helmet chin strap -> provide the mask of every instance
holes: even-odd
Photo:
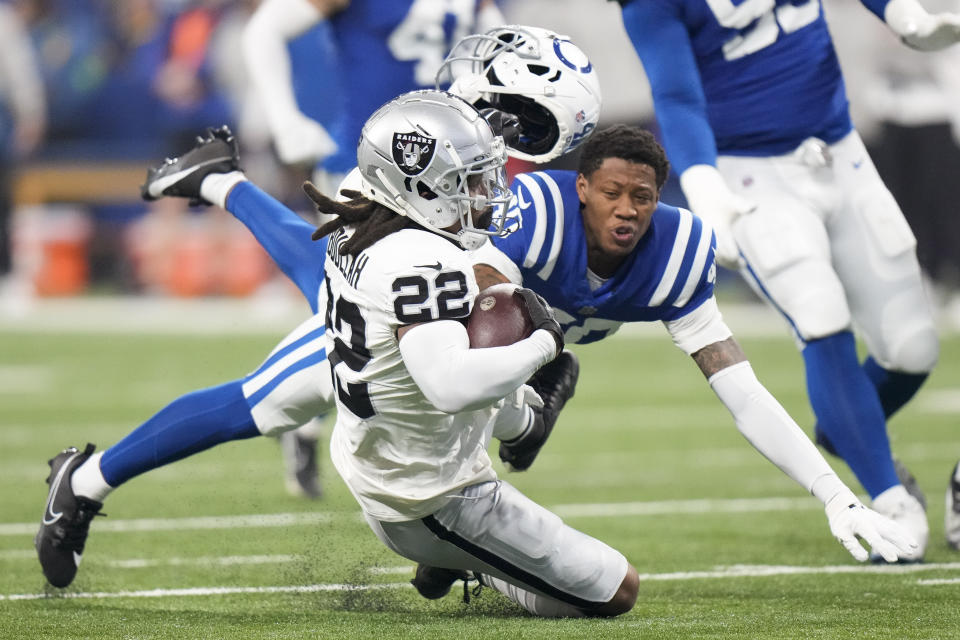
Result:
[[[403,197],[402,193],[390,182],[382,169],[376,166],[375,173],[381,182],[392,197],[392,199],[386,198],[379,194],[378,190],[372,187],[366,179],[361,174],[361,180],[369,189],[377,201],[386,206],[400,215],[405,216],[408,214],[408,204]]]
[[[470,251],[480,248],[487,238],[487,235],[476,233],[466,229],[461,229],[457,235],[457,242],[466,250]]]

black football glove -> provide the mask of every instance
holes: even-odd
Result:
[[[495,135],[502,136],[507,147],[513,148],[519,142],[522,132],[519,118],[515,115],[491,107],[482,109],[481,108],[480,112],[490,125]]]
[[[526,307],[534,329],[544,329],[552,335],[557,345],[556,356],[563,352],[564,344],[563,331],[556,319],[552,310],[547,302],[539,295],[530,289],[521,287],[516,289],[513,295],[520,298]]]

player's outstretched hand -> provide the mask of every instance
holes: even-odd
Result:
[[[550,332],[557,344],[556,356],[563,352],[564,344],[563,331],[556,319],[552,310],[547,302],[531,289],[520,287],[515,291],[513,295],[520,298],[527,308],[534,330],[543,329]]]
[[[825,510],[832,533],[857,561],[864,562],[869,558],[868,551],[860,544],[858,537],[863,540],[887,562],[896,562],[899,557],[917,552],[918,544],[911,534],[900,525],[886,517],[864,506],[848,488],[837,494],[826,503]]]
[[[681,186],[692,212],[709,224],[715,232],[717,244],[715,255],[716,261],[720,266],[737,271],[744,264],[733,235],[732,226],[739,217],[753,212],[756,208],[755,204],[732,192],[716,168],[710,165],[702,164],[690,167],[684,171],[680,178]]]
[[[297,111],[285,117],[276,120],[276,126],[272,132],[277,155],[283,163],[292,165],[316,163],[337,151],[338,145],[323,126],[316,121]]]
[[[884,18],[894,32],[900,36],[903,42],[912,48],[922,51],[936,51],[960,42],[960,14],[947,12],[931,14],[916,0],[891,0],[884,9]]]
[[[936,51],[960,42],[960,14],[948,13],[932,14],[929,20],[917,25],[916,31],[902,36],[903,42],[912,48],[922,51]]]
[[[165,196],[189,198],[192,205],[203,204],[211,204],[202,198],[200,191],[204,178],[213,173],[226,173],[239,170],[239,153],[237,141],[230,129],[225,125],[217,129],[208,128],[203,136],[198,136],[194,147],[178,157],[168,158],[160,165],[148,169],[145,182],[141,187],[141,195],[144,200],[153,201]]]

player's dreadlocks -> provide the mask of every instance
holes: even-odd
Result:
[[[382,205],[366,198],[359,192],[351,190],[340,191],[349,201],[343,202],[334,200],[322,193],[311,182],[305,182],[303,186],[304,193],[316,204],[319,213],[338,216],[313,231],[312,240],[319,240],[347,224],[356,225],[356,230],[347,242],[340,249],[343,253],[355,256],[381,239],[401,229],[417,225],[406,216],[402,216]]]
[[[658,189],[662,188],[667,179],[670,166],[663,148],[649,131],[633,126],[618,124],[596,132],[584,143],[579,162],[578,172],[589,178],[598,169],[606,158],[618,158],[639,164],[645,164],[654,169]]]

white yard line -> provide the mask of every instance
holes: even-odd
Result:
[[[789,498],[779,497],[775,498],[740,499],[702,499],[615,503],[593,503],[554,505],[549,508],[562,518],[588,517],[610,517],[720,513],[735,513],[781,511],[792,511],[800,509],[822,509],[821,503],[810,497]]]
[[[45,392],[53,388],[55,377],[54,368],[46,366],[29,364],[19,365],[11,365],[0,365],[0,394],[13,395],[28,393],[38,393]]]
[[[0,595],[0,601],[31,600],[43,599],[49,597],[77,598],[90,599],[184,597],[241,594],[301,593],[348,591],[360,591],[412,587],[409,582],[369,585],[333,584],[298,585],[255,587],[203,587],[172,589],[158,589],[135,591],[103,592],[66,592],[52,596],[45,594],[20,594]]]
[[[109,567],[125,569],[136,569],[163,566],[228,566],[274,564],[290,563],[303,559],[303,556],[291,554],[274,554],[270,555],[249,555],[213,556],[154,558],[135,558],[119,560],[112,560],[105,563]]]
[[[716,579],[756,578],[791,575],[832,574],[878,574],[899,575],[938,570],[960,570],[960,563],[931,563],[921,564],[881,566],[877,565],[847,565],[814,567],[806,566],[762,565],[735,565],[727,567],[719,567],[711,571],[656,573],[640,574],[640,579],[647,581],[670,581]],[[66,592],[58,595],[38,594],[18,594],[0,595],[0,601],[36,600],[51,597],[94,599],[125,598],[191,597],[198,596],[243,594],[297,593],[356,591],[411,587],[410,582],[365,585],[345,584],[323,584],[256,587],[205,587],[109,592]],[[924,586],[960,584],[960,578],[950,579],[917,579],[916,584]],[[397,567],[376,573],[408,573],[413,567]]]
[[[784,575],[837,574],[907,574],[938,570],[960,570],[960,561],[950,563],[936,563],[889,565],[859,564],[826,566],[754,565],[735,565],[717,568],[710,571],[655,573],[639,574],[640,580],[657,581],[669,581],[682,580],[780,576]]]
[[[214,529],[255,528],[312,525],[330,522],[332,515],[324,513],[280,513],[270,514],[177,518],[160,519],[102,520],[98,519],[94,527],[97,532],[142,532]],[[18,523],[0,524],[0,536],[35,534],[39,523],[33,523]]]
[[[548,507],[562,517],[570,518],[583,517],[612,517],[717,513],[733,513],[783,511],[802,509],[821,509],[821,504],[811,497],[782,498],[735,499],[703,499],[616,503],[593,503],[555,505]],[[97,532],[168,531],[206,529],[226,529],[312,525],[331,521],[334,515],[326,513],[279,513],[271,514],[208,517],[136,519],[126,520],[98,519],[93,526]],[[38,522],[0,524],[0,536],[33,535],[37,532]],[[358,518],[359,514],[349,514]]]

